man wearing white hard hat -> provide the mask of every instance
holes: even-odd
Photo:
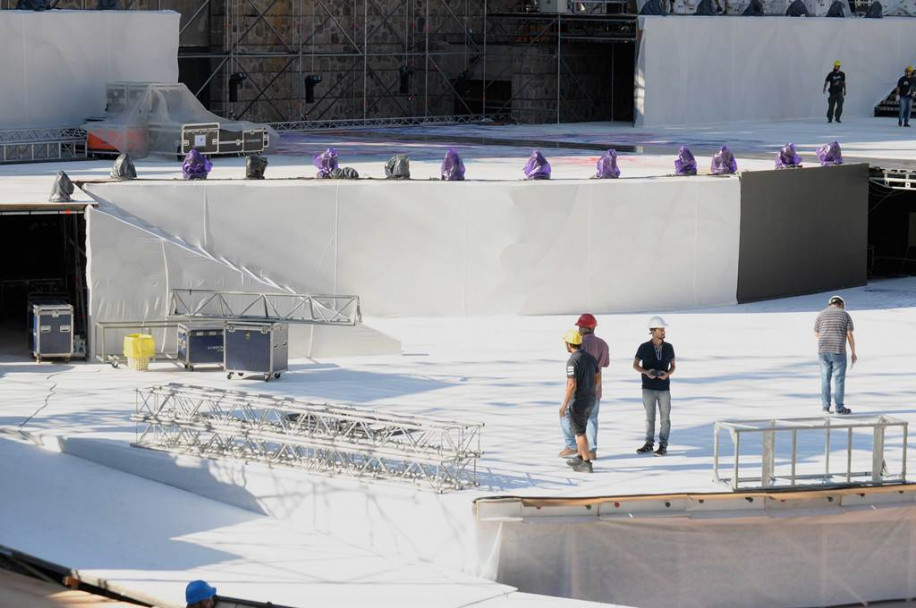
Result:
[[[833,397],[837,414],[848,414],[852,411],[845,406],[845,378],[847,361],[846,352],[846,343],[849,343],[853,366],[857,360],[856,347],[853,334],[854,326],[851,317],[845,310],[845,301],[840,295],[834,295],[828,301],[828,307],[819,313],[815,321],[814,332],[818,342],[818,354],[821,372],[821,397],[823,412],[830,413],[831,401],[831,378],[833,382]]]
[[[655,441],[656,408],[660,415],[658,450],[654,452],[656,456],[666,456],[670,429],[670,412],[671,408],[670,387],[670,376],[675,372],[676,366],[674,349],[672,345],[665,341],[667,324],[660,316],[654,316],[649,321],[648,326],[651,339],[639,346],[632,367],[642,375],[642,394],[644,407],[646,412],[645,443],[641,448],[637,449],[637,453],[644,454],[652,453]]]

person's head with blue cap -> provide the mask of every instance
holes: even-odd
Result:
[[[186,588],[186,602],[188,608],[213,608],[215,602],[216,588],[212,587],[203,580],[190,581]]]

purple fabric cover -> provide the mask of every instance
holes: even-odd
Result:
[[[738,168],[736,160],[728,147],[724,144],[713,157],[710,170],[713,175],[732,174],[737,172]]]
[[[551,173],[551,167],[540,151],[534,149],[525,166],[524,171],[527,180],[531,180],[550,179]]]
[[[695,158],[686,146],[681,146],[679,150],[677,159],[674,162],[675,170],[675,174],[680,176],[687,175],[697,175],[697,164]]]
[[[320,179],[324,179],[329,177],[332,171],[338,168],[338,154],[336,150],[331,147],[324,152],[314,156],[313,161],[314,166],[318,169],[317,177]]]
[[[821,166],[834,166],[844,164],[840,147],[837,141],[833,141],[832,143],[821,146],[816,149],[816,153],[821,164]]]
[[[597,162],[596,169],[596,178],[601,179],[618,178],[621,173],[617,164],[617,152],[613,149],[609,149],[608,151],[601,155]]]
[[[210,160],[195,149],[191,149],[186,156],[182,163],[182,169],[183,179],[187,180],[202,179],[206,179],[208,174],[212,168],[212,164]]]
[[[796,152],[794,144],[788,143],[781,148],[777,155],[775,163],[775,167],[777,170],[797,167],[801,167],[802,160]]]
[[[461,181],[465,179],[465,167],[462,160],[454,148],[449,148],[446,153],[441,166],[440,172],[442,181]]]

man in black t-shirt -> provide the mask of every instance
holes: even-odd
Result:
[[[838,60],[833,63],[833,70],[826,76],[824,84],[823,92],[828,93],[828,106],[827,115],[828,123],[831,123],[835,117],[837,123],[841,123],[841,118],[843,107],[843,103],[846,92],[846,80],[845,73],[840,70],[841,62]]]
[[[648,325],[652,339],[639,346],[632,367],[642,375],[642,392],[643,402],[646,413],[645,444],[636,451],[640,454],[652,453],[654,447],[656,406],[661,416],[659,431],[659,448],[654,452],[656,456],[666,456],[670,427],[670,411],[671,407],[670,388],[670,376],[675,372],[676,366],[673,346],[665,341],[666,333],[666,324],[661,317],[656,316],[651,318]]]
[[[898,102],[898,126],[910,127],[909,122],[910,112],[912,107],[914,91],[916,91],[916,78],[914,78],[914,70],[913,66],[907,66],[905,70],[904,76],[898,79],[896,91]]]
[[[561,421],[567,414],[569,409],[569,420],[575,436],[578,456],[566,462],[577,472],[593,472],[586,432],[588,419],[595,402],[595,390],[598,372],[598,364],[596,359],[582,348],[582,335],[576,328],[566,332],[563,337],[567,350],[571,355],[568,360],[566,368],[567,384],[559,413]]]

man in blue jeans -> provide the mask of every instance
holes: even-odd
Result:
[[[846,341],[850,345],[852,365],[857,361],[855,342],[853,334],[854,326],[850,316],[845,310],[845,302],[842,297],[835,295],[828,300],[828,307],[818,314],[814,327],[815,336],[818,340],[818,351],[821,374],[821,399],[824,413],[830,413],[831,399],[831,378],[833,379],[834,399],[837,414],[846,415],[852,411],[844,405],[845,377],[847,363],[846,352]]]
[[[587,438],[590,449],[591,460],[597,459],[598,417],[602,395],[602,368],[609,366],[609,348],[606,342],[593,334],[598,321],[591,313],[584,313],[579,318],[576,324],[579,332],[582,336],[582,349],[594,357],[598,364],[598,372],[595,389],[596,397],[587,424]],[[577,452],[576,442],[569,415],[560,419],[561,429],[564,436],[565,448],[559,453],[560,457],[573,457]]]
[[[657,456],[666,456],[670,429],[671,398],[670,393],[670,377],[676,370],[675,352],[672,345],[666,341],[666,323],[661,317],[655,316],[650,319],[648,327],[652,339],[640,345],[634,358],[633,369],[642,375],[642,397],[646,413],[645,436],[645,444],[635,451],[639,454],[649,454],[653,452],[655,431],[656,409],[660,415],[659,434],[659,447],[653,453]]]
[[[899,108],[898,113],[898,126],[909,127],[909,119],[913,101],[914,90],[916,92],[916,78],[913,66],[906,66],[905,73],[898,81],[896,90]]]

